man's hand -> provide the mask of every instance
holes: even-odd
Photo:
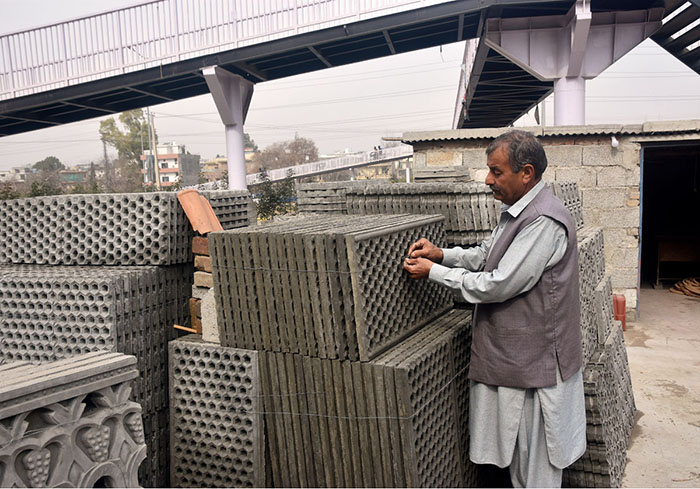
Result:
[[[425,258],[436,263],[441,263],[444,256],[441,248],[437,247],[425,238],[422,238],[411,245],[408,251],[408,259],[419,258]]]
[[[428,277],[430,270],[434,264],[431,260],[424,258],[405,258],[403,265],[404,270],[406,270],[412,279],[424,279]]]

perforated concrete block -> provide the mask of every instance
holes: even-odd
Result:
[[[557,181],[548,184],[555,196],[561,200],[569,211],[578,230],[584,226],[583,202],[579,189],[579,185],[575,182]]]
[[[191,335],[169,343],[171,451],[170,466],[172,487],[265,487],[264,448],[265,442],[262,415],[262,396],[257,351],[227,348],[203,342],[199,336]]]
[[[636,412],[625,346],[621,328],[613,327],[604,344],[598,348],[591,360],[584,368],[584,383],[587,423],[587,449],[583,456],[568,468],[564,470],[563,484],[572,487],[620,487],[622,476],[626,463],[626,453]]]
[[[211,205],[224,230],[237,228],[252,225],[257,221],[257,213],[255,204],[249,192],[245,190],[219,190],[201,191],[198,192],[205,197]]]
[[[96,487],[103,485],[118,487],[141,487],[137,472],[146,455],[141,406],[129,400],[131,381],[139,375],[134,357],[116,353],[96,352],[39,366],[23,362],[0,365],[0,374],[3,379],[0,389],[0,425],[6,434],[0,443],[0,487]]]
[[[401,268],[408,246],[421,237],[427,237],[436,243],[444,243],[443,217],[410,215],[320,216],[299,217],[237,230],[211,234],[214,285],[221,343],[226,346],[298,353],[325,358],[365,360],[373,357],[451,306],[451,299],[447,291],[435,284],[410,280]]]
[[[167,342],[178,335],[172,324],[186,324],[193,268],[187,265],[164,267],[147,266],[137,267],[50,267],[31,265],[0,265],[0,360],[7,362],[17,360],[44,363],[97,350],[117,351],[136,356],[140,375],[134,382],[133,399],[143,407],[144,420],[158,419],[157,413],[167,411],[168,394],[167,379]],[[142,466],[142,485],[168,485],[167,467],[156,465],[157,458],[150,457]],[[161,421],[147,442],[149,452],[157,450],[167,458],[167,429]]]
[[[17,263],[67,265],[161,265],[183,263],[192,258],[188,246],[192,232],[174,193],[155,193],[125,194],[65,195],[0,201],[0,221],[6,224],[0,228],[0,263]]]
[[[467,369],[469,364],[471,312],[464,310],[453,310],[437,319],[406,340],[369,362],[359,362],[324,359],[285,353],[260,352],[260,360],[269,463],[268,486],[303,487],[462,487],[474,485],[476,480],[475,467],[468,460],[468,389],[460,392],[460,387],[468,386]]]

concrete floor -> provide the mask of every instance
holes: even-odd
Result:
[[[643,288],[640,297],[640,318],[634,322],[628,322],[625,336],[637,409],[637,420],[628,451],[628,461],[622,483],[623,487],[700,487],[700,300],[671,293],[666,289]]]

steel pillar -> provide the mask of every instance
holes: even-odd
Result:
[[[644,10],[591,13],[589,0],[578,0],[565,16],[548,16],[528,18],[497,18],[487,20],[483,41],[491,48],[540,80],[554,82],[554,125],[585,125],[585,80],[594,78],[657,30],[662,25],[663,7]]]
[[[228,181],[229,189],[238,190],[247,190],[245,163],[244,135],[243,128],[254,89],[254,84],[238,75],[232,73],[217,66],[203,68],[202,72],[214,100],[221,119],[225,126],[225,130],[227,153]]]

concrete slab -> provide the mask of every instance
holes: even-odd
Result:
[[[642,289],[640,296],[640,318],[634,322],[627,322],[626,340],[634,393],[638,409],[637,420],[628,450],[628,462],[622,480],[622,487],[700,487],[700,468],[697,455],[700,451],[700,378],[697,374],[700,363],[698,348],[700,341],[700,300],[671,293],[666,289]]]

